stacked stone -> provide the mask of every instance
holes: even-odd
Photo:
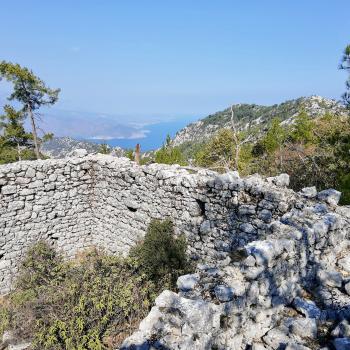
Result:
[[[92,217],[91,210],[91,198],[90,193],[93,182],[90,172],[91,164],[83,158],[73,158],[66,160],[54,160],[26,161],[0,166],[0,262],[0,293],[5,293],[10,289],[12,279],[15,275],[21,260],[29,247],[35,242],[42,239],[53,243],[60,250],[70,257],[80,250],[90,247],[92,243],[91,232]]]
[[[156,164],[139,166],[125,158],[103,157],[93,157],[96,182],[93,190],[94,204],[93,210],[96,227],[94,238],[97,245],[101,244],[113,252],[125,254],[129,248],[142,238],[151,219],[160,219],[171,218],[174,222],[178,233],[185,233],[189,244],[189,253],[194,259],[206,261],[226,260],[233,247],[242,245],[266,234],[270,222],[284,214],[294,204],[296,194],[285,187],[288,177],[282,176],[265,180],[258,176],[253,176],[244,180],[239,178],[237,173],[233,172],[221,175],[208,170]]]

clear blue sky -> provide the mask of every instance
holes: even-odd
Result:
[[[204,115],[221,109],[234,102],[249,102],[270,104],[305,95],[318,94],[338,99],[344,90],[345,73],[336,69],[344,47],[350,43],[350,0],[254,0],[250,1],[218,0],[178,0],[174,1],[158,0],[136,1],[108,0],[102,1],[76,0],[42,1],[36,0],[24,1],[1,1],[0,39],[1,59],[14,61],[31,68],[51,86],[62,88],[61,100],[56,108],[63,110],[123,115],[134,120],[144,120],[153,115],[169,116],[176,115]]]

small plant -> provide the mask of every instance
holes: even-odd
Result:
[[[104,143],[100,144],[99,147],[98,152],[102,154],[109,154],[111,152],[111,148],[108,144]]]

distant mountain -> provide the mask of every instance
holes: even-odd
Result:
[[[99,148],[98,144],[91,142],[78,140],[68,137],[54,137],[53,139],[46,142],[42,145],[41,150],[44,154],[51,158],[63,158],[67,156],[73,150],[81,148],[86,149],[89,153],[93,153],[98,152]]]
[[[82,140],[78,140],[70,137],[54,137],[53,139],[46,142],[42,145],[41,149],[42,153],[51,158],[63,158],[68,156],[70,152],[76,149],[86,149],[88,153],[96,153],[99,151],[100,145],[96,143],[91,142]],[[110,147],[111,151],[111,155],[118,157],[124,156],[125,152],[122,148],[118,147]]]
[[[317,117],[329,113],[343,115],[347,113],[345,107],[340,103],[334,100],[328,99],[318,96],[312,96],[310,97],[303,97],[270,106],[265,106],[253,104],[237,104],[233,106],[234,117],[237,127],[241,130],[246,130],[255,127],[262,131],[268,127],[269,123],[273,118],[278,117],[285,123],[292,123],[295,116],[304,111],[312,117]],[[219,129],[230,126],[231,114],[230,107],[225,110],[218,112],[196,122],[190,124],[178,132],[172,142],[173,146],[181,146],[185,148],[204,141],[215,134]]]

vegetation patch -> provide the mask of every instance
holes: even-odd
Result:
[[[298,192],[302,187],[316,186],[319,191],[328,188],[334,188],[342,192],[341,204],[350,204],[350,117],[327,114],[318,118],[312,118],[302,111],[294,120],[293,124],[287,125],[280,123],[282,119],[276,118],[271,121],[265,133],[251,142],[245,144],[239,149],[238,170],[242,176],[257,173],[267,176],[274,176],[281,173],[289,173],[291,180],[290,187]],[[232,169],[236,169],[234,159],[236,148],[232,129],[225,128],[219,130],[194,156],[195,164],[218,171],[224,172]],[[243,133],[240,138],[246,137]]]
[[[30,248],[20,268],[14,291],[3,300],[0,310],[0,331],[11,330],[20,338],[32,340],[32,349],[45,349],[56,350],[63,349],[76,350],[89,349],[94,350],[113,349],[138,327],[139,321],[147,315],[155,298],[162,290],[175,288],[176,279],[181,274],[191,270],[186,254],[186,245],[183,237],[176,239],[173,235],[173,224],[169,221],[154,221],[150,225],[144,241],[137,246],[127,258],[108,255],[95,249],[88,251],[73,261],[65,261],[48,243],[41,241]]]

